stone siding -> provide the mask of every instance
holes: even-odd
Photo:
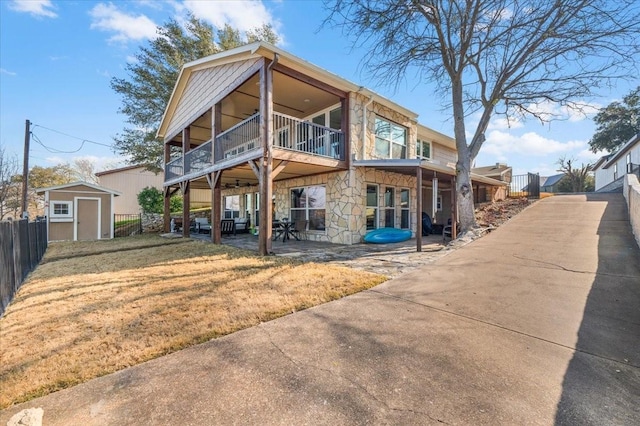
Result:
[[[380,117],[407,128],[407,154],[406,158],[415,158],[417,134],[417,126],[416,122],[405,115],[379,104],[375,102],[375,96],[372,104],[367,107],[366,130],[364,156],[362,146],[363,118],[363,112],[364,108],[370,101],[368,97],[355,93],[350,93],[350,125],[351,151],[356,159],[388,159],[377,156],[375,152],[375,121],[376,117]]]

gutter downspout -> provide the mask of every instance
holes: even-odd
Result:
[[[365,153],[367,129],[368,129],[367,122],[367,109],[373,102],[374,98],[373,94],[369,96],[369,101],[364,105],[363,112],[363,129],[361,137],[362,150],[361,155],[361,160],[365,160]]]

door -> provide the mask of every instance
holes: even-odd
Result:
[[[77,240],[94,240],[99,239],[99,204],[98,200],[82,199],[78,199],[76,216],[77,236]]]

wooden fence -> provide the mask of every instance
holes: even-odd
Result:
[[[25,220],[0,222],[0,317],[2,315],[27,276],[38,264],[42,258],[47,248],[47,229],[46,220],[40,220],[32,222]]]

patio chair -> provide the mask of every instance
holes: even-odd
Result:
[[[290,230],[290,233],[297,237],[299,239],[306,239],[307,227],[308,220],[296,220]]]
[[[272,240],[274,241],[276,240],[283,234],[284,230],[280,221],[276,220],[275,219],[272,223]]]
[[[446,239],[446,238],[453,239],[452,232],[452,223],[451,219],[448,219],[447,225],[443,227],[442,236],[443,234],[443,244],[445,243]],[[459,223],[456,224],[456,228],[459,229]]]
[[[211,229],[212,229],[211,225],[206,217],[201,217],[203,218],[197,217],[199,218],[195,218],[195,229],[197,233],[211,233]]]
[[[230,234],[236,235],[236,230],[235,223],[234,219],[222,219],[221,222],[221,234],[224,235],[232,235]]]

